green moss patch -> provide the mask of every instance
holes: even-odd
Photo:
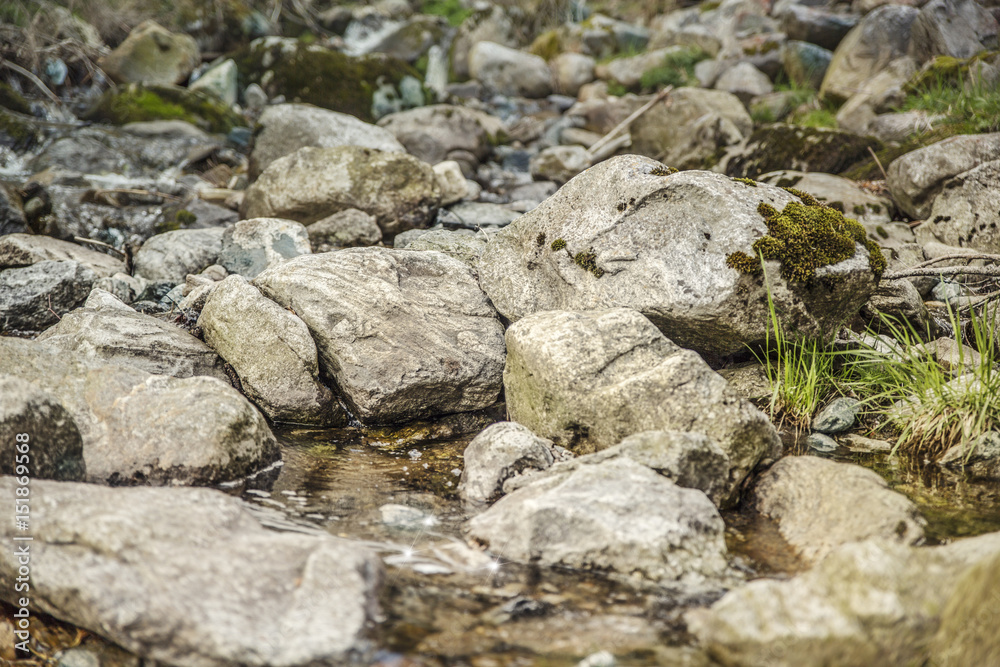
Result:
[[[771,171],[792,170],[839,174],[857,164],[870,160],[869,147],[876,151],[882,149],[882,143],[872,137],[863,137],[847,132],[837,130],[805,127],[778,123],[757,128],[750,137],[743,153],[732,158],[727,165],[727,175],[754,178]]]
[[[598,266],[596,262],[596,253],[592,250],[589,250],[580,252],[573,256],[574,263],[581,268],[591,273],[598,278],[602,277],[605,271]]]
[[[210,132],[227,134],[233,127],[245,125],[246,121],[224,104],[206,94],[174,86],[158,85],[132,84],[108,90],[82,118],[124,126],[128,123],[158,120],[183,120]]]
[[[256,82],[271,96],[284,95],[289,102],[302,102],[352,115],[367,122],[373,122],[372,95],[379,87],[380,82],[398,86],[403,77],[408,75],[420,80],[420,74],[414,67],[399,59],[381,55],[355,57],[316,46],[307,46],[286,40],[270,38],[256,41],[234,56],[240,75],[241,87]]]
[[[698,85],[698,81],[694,74],[694,65],[710,56],[702,50],[697,48],[689,48],[680,50],[667,54],[661,64],[644,72],[640,79],[640,86],[643,91],[648,92],[659,90],[669,85],[677,87]]]
[[[857,242],[861,244],[869,251],[869,266],[877,282],[885,270],[886,260],[877,244],[867,238],[864,227],[855,220],[844,218],[843,214],[832,208],[816,204],[811,196],[806,202],[790,202],[781,212],[762,201],[757,210],[764,218],[768,233],[752,244],[753,256],[741,251],[734,252],[726,257],[726,266],[750,274],[759,274],[763,270],[761,259],[781,262],[781,276],[790,282],[811,283],[818,268],[838,263],[854,256]]]

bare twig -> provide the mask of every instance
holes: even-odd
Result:
[[[588,150],[588,154],[592,157],[598,154],[601,148],[606,144],[610,142],[621,132],[626,129],[637,119],[648,111],[659,102],[669,96],[673,89],[673,86],[667,86],[649,101],[630,115],[609,132],[591,146]]]
[[[78,242],[102,247],[126,257],[127,256],[126,252],[108,244],[95,240],[82,237],[74,236],[73,239]]]
[[[871,147],[872,146],[868,146],[867,149],[875,161],[880,170],[884,178],[887,182],[888,178],[886,172],[881,163],[879,159]]]
[[[47,310],[53,314],[57,319],[57,321],[61,321],[61,316],[58,315],[52,308],[51,299],[51,295],[48,295],[48,303]]]
[[[16,64],[9,61],[0,56],[0,64],[18,73],[27,78],[47,96],[51,100],[57,104],[62,104],[62,102],[39,78],[29,71]]]
[[[942,261],[961,260],[966,260],[970,261],[977,260],[1000,262],[1000,255],[994,254],[982,254],[976,253],[974,254],[953,254],[943,255],[912,266],[908,270],[924,268]]]
[[[917,268],[903,270],[884,274],[882,278],[885,280],[894,280],[903,278],[925,276],[935,277],[946,275],[976,275],[983,276],[1000,277],[1000,266],[969,267],[965,266],[961,267]]]

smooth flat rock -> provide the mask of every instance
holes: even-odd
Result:
[[[108,277],[125,270],[125,263],[112,256],[91,249],[87,247],[47,236],[17,233],[0,236],[0,267],[5,268],[26,267],[43,260],[68,261],[76,261],[92,270],[98,278]]]

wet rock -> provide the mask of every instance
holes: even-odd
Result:
[[[621,156],[604,161],[577,176],[535,209],[517,219],[491,239],[478,264],[481,283],[500,313],[513,321],[542,310],[581,310],[626,306],[644,313],[674,342],[706,354],[729,355],[765,338],[768,325],[766,294],[758,279],[725,266],[726,256],[738,250],[745,251],[767,230],[757,207],[764,200],[780,210],[795,199],[787,192],[759,183],[755,188],[714,173],[695,171],[670,174],[660,163],[638,156]],[[816,279],[828,282],[832,289],[811,290],[798,283],[778,282],[779,266],[768,264],[773,297],[780,313],[798,313],[787,321],[796,321],[805,335],[824,336],[862,306],[875,286],[864,249],[843,263],[819,269]]]
[[[480,81],[484,86],[501,95],[518,96],[533,98],[545,97],[552,92],[551,81],[551,73],[544,59],[494,42],[482,41],[477,43],[470,49],[468,59],[470,76]]]
[[[475,265],[486,246],[488,238],[485,234],[464,229],[453,230],[433,229],[422,235],[415,240],[405,243],[399,247],[410,250],[425,250],[439,251],[466,264],[475,271]]]
[[[0,475],[26,476],[33,481],[39,479],[50,479],[64,481],[82,481],[86,474],[81,436],[73,418],[59,401],[30,382],[17,377],[0,374]]]
[[[890,62],[907,54],[910,47],[911,29],[920,11],[912,7],[896,5],[887,5],[869,13],[845,36],[836,49],[820,90],[820,95],[837,100],[846,100],[863,88],[866,81],[886,67]]]
[[[469,522],[468,529],[470,537],[486,544],[498,557],[531,564],[610,571],[659,583],[699,586],[716,585],[727,573],[724,525],[715,507],[701,491],[681,488],[646,467],[625,458],[580,468],[570,473],[542,480],[512,493]]]
[[[540,435],[581,454],[608,448],[630,435],[651,429],[697,431],[715,439],[730,461],[729,488],[734,490],[764,454],[776,445],[777,433],[764,415],[737,394],[692,351],[679,348],[636,311],[621,309],[586,312],[553,311],[534,314],[512,325],[506,334],[508,357],[503,377],[509,417]]]
[[[375,217],[359,209],[348,208],[308,225],[306,229],[310,244],[315,252],[326,252],[337,248],[376,245],[382,240],[382,234]]]
[[[143,244],[134,257],[134,275],[149,281],[164,281],[175,285],[183,282],[188,274],[198,273],[210,265],[217,263],[222,249],[222,240],[226,229],[220,228],[169,231],[152,237]]]
[[[755,178],[764,173],[779,170],[793,170],[836,174],[869,157],[868,149],[878,150],[882,147],[877,140],[834,129],[776,124],[759,127],[747,138],[746,143],[733,151],[726,164],[726,173],[733,176]]]
[[[724,91],[705,90],[696,88],[680,88],[670,94],[671,106],[658,105],[640,117],[631,125],[632,149],[635,153],[662,160],[666,164],[679,169],[687,168],[694,169],[704,168],[716,162],[721,149],[738,142],[750,134],[753,128],[753,122],[744,106],[736,96]],[[692,151],[691,138],[695,133],[691,126],[700,121],[705,128],[707,136],[696,151]],[[706,123],[703,119],[709,115],[714,122]]]
[[[185,34],[172,33],[153,21],[145,21],[133,29],[125,40],[114,51],[99,60],[99,64],[104,72],[117,83],[139,83],[178,84],[183,82],[200,62],[200,54],[197,44],[193,38]]]
[[[678,431],[645,431],[624,438],[619,444],[600,451],[559,462],[543,471],[534,471],[521,477],[508,480],[503,487],[505,492],[510,492],[541,479],[563,474],[587,465],[595,465],[615,459],[630,459],[657,472],[682,487],[701,490],[718,506],[726,504],[734,490],[729,480],[729,458],[714,439],[698,432]]]
[[[943,55],[961,59],[969,58],[984,51],[997,48],[1000,29],[997,20],[991,12],[973,0],[932,0],[922,7],[911,28],[910,54],[921,62],[933,56]]]
[[[834,400],[815,415],[811,425],[812,430],[827,435],[833,435],[848,430],[854,425],[857,413],[860,408],[860,403],[855,399],[847,397],[841,397]]]
[[[1000,253],[1000,229],[997,224],[997,213],[1000,209],[1000,192],[997,187],[1000,182],[1000,160],[994,160],[980,165],[945,182],[942,191],[935,199],[922,232],[933,234],[934,238],[945,244],[972,248],[987,253]]]
[[[115,364],[89,363],[67,357],[66,352],[43,343],[0,337],[0,352],[5,360],[4,372],[32,382],[61,402],[74,419],[82,435],[88,482],[109,484],[211,484],[243,477],[275,461],[280,454],[264,419],[243,396],[226,383],[209,377],[173,378]]]
[[[814,451],[826,454],[836,451],[838,447],[838,443],[832,438],[822,433],[811,433],[804,440],[806,447]]]
[[[17,233],[0,236],[0,267],[7,268],[25,267],[44,260],[65,261],[74,261],[92,270],[97,277],[102,278],[124,271],[125,266],[123,262],[110,255],[95,251],[80,245],[46,236],[33,235]]]
[[[755,487],[756,505],[759,512],[775,521],[783,537],[808,564],[817,563],[841,544],[876,538],[907,544],[917,544],[923,541],[925,521],[913,503],[903,495],[889,489],[887,484],[877,473],[853,464],[838,463],[812,456],[793,456],[782,459],[761,476]]]
[[[367,123],[353,116],[305,104],[280,104],[267,107],[258,121],[258,129],[254,137],[253,149],[250,155],[249,175],[253,181],[274,161],[304,147],[326,148],[351,145],[379,150],[405,152],[403,146],[390,133],[375,125]]]
[[[945,182],[986,162],[1000,159],[1000,133],[993,134],[961,135],[948,138],[926,147],[909,152],[893,161],[888,167],[886,185],[901,210],[914,219],[924,219],[929,216],[935,199],[942,190]]]
[[[590,166],[591,162],[591,155],[586,149],[580,146],[551,146],[543,150],[531,159],[530,168],[532,176],[538,180],[545,180],[554,182],[559,185],[563,184]]]
[[[868,438],[855,434],[845,434],[842,438],[843,442],[852,452],[869,453],[888,453],[893,449],[893,445],[886,441]]]
[[[398,423],[424,417],[480,409],[491,405],[499,396],[504,350],[502,326],[468,266],[439,252],[421,252],[381,248],[352,248],[333,253],[298,257],[261,273],[254,282],[267,297],[292,310],[307,324],[315,340],[324,372],[334,379],[353,415],[364,423]]]
[[[800,86],[818,89],[821,85],[833,56],[830,51],[805,41],[789,40],[783,45],[781,55],[783,68],[789,79]]]
[[[238,276],[230,276],[216,286],[207,298],[198,321],[207,343],[228,362],[239,377],[243,391],[274,421],[340,426],[346,423],[347,415],[330,391],[318,380],[319,370],[316,346],[305,323],[294,314],[260,294],[259,290]]]
[[[246,192],[241,211],[243,218],[276,217],[295,220],[307,225],[348,208],[355,208],[375,216],[384,234],[393,234],[415,227],[427,227],[440,201],[440,192],[431,166],[404,153],[378,151],[354,146],[342,146],[330,148],[307,147],[274,161]]]
[[[582,86],[593,81],[595,77],[594,71],[595,61],[592,57],[577,53],[561,53],[549,62],[553,75],[553,82],[554,92],[575,97]]]
[[[501,422],[492,425],[475,437],[464,451],[464,465],[458,489],[459,494],[463,499],[481,502],[492,502],[502,495],[505,482],[529,470],[544,470],[554,463],[551,441],[536,436],[527,428],[514,422]]]
[[[773,92],[773,85],[767,76],[747,61],[743,61],[726,70],[717,78],[713,87],[718,90],[724,91],[734,95],[745,105],[754,97]]]
[[[994,431],[987,431],[974,438],[970,443],[953,446],[938,459],[938,464],[948,468],[969,471],[973,476],[987,478],[1000,478],[1000,432]]]
[[[808,571],[788,581],[760,580],[730,592],[711,607],[686,613],[688,628],[711,655],[724,655],[732,664],[786,666],[817,664],[844,666],[864,664],[903,664],[924,662],[927,641],[940,625],[942,612],[970,566],[995,558],[1000,548],[1000,534],[993,533],[934,547],[916,548],[875,540],[841,546]]]
[[[37,480],[32,483],[32,608],[100,635],[149,661],[205,667],[236,663],[262,667],[266,665],[342,664],[370,648],[363,638],[368,625],[375,621],[381,566],[377,556],[366,549],[318,531],[307,534],[267,530],[240,500],[210,489],[124,489]],[[0,578],[6,591],[12,591],[18,563],[11,549],[0,558]],[[16,484],[12,478],[1,478],[0,489],[12,498]],[[14,522],[5,522],[2,533],[7,541],[14,535]]]
[[[8,185],[0,184],[0,236],[25,233],[27,226],[27,221],[24,214],[22,198],[15,188]],[[3,130],[0,130],[0,146],[3,142],[2,138]],[[5,118],[0,111],[0,122]]]
[[[311,253],[309,237],[306,228],[300,223],[294,221],[276,218],[254,218],[241,221],[226,229],[222,238],[222,248],[217,262],[229,271],[251,280],[269,266],[303,254]]]
[[[506,131],[504,125],[499,119],[478,110],[454,105],[440,104],[390,114],[380,119],[378,125],[388,131],[404,146],[406,151],[424,162],[434,165],[446,160],[465,162],[464,167],[473,172],[480,161],[486,159],[492,152],[494,146],[502,142]],[[469,163],[467,158],[470,153],[477,162]]]
[[[399,504],[389,503],[379,507],[382,523],[393,528],[412,530],[424,530],[439,523],[436,517],[417,508]]]
[[[813,7],[802,4],[792,4],[781,14],[782,28],[789,40],[795,40],[805,43],[810,43],[831,51],[835,49],[851,29],[858,23],[859,19],[858,15],[833,13],[822,8]]]
[[[238,96],[238,69],[233,59],[226,59],[206,70],[195,81],[188,86],[190,90],[200,91],[214,96],[229,106],[236,105]]]
[[[400,59],[377,54],[353,56],[325,47],[319,43],[305,44],[295,39],[270,36],[254,40],[249,46],[235,53],[233,57],[239,67],[242,81],[259,85],[271,100],[281,95],[292,102],[309,104],[354,116],[364,122],[372,122],[377,118],[373,112],[374,94],[383,84],[396,90],[404,77],[418,77],[420,73]]]
[[[0,270],[0,331],[41,331],[58,322],[60,317],[80,304],[86,299],[97,276],[91,269],[76,261],[43,260],[26,267]]]

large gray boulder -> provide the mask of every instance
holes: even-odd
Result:
[[[294,314],[267,298],[240,276],[229,276],[213,288],[199,317],[198,326],[202,328],[206,342],[229,363],[237,374],[244,392],[274,421],[312,423],[330,426],[344,425],[347,415],[327,387],[320,382],[317,349],[306,324]]]
[[[720,148],[737,143],[751,134],[754,124],[747,110],[738,97],[726,91],[685,87],[671,92],[668,105],[658,104],[637,119],[630,127],[632,142],[631,152],[658,159],[675,168],[705,168]],[[704,135],[705,141],[695,141],[700,135]],[[699,131],[693,130],[697,124]]]
[[[769,325],[766,292],[761,278],[727,267],[726,256],[738,251],[749,252],[754,241],[768,231],[758,208],[763,201],[779,210],[798,199],[785,191],[765,184],[748,185],[711,172],[692,171],[673,174],[654,160],[632,155],[613,158],[584,171],[537,207],[496,234],[485,249],[478,263],[481,284],[500,313],[513,321],[542,310],[586,310],[622,306],[641,311],[676,344],[707,354],[728,355],[765,340]],[[866,250],[857,244],[854,258],[818,269],[813,283],[789,282],[781,277],[778,262],[765,263],[776,310],[785,316],[785,326],[815,338],[828,335],[863,305],[876,285]]]
[[[552,92],[551,73],[544,59],[538,56],[493,42],[481,41],[471,47],[468,58],[470,76],[478,80],[490,90],[503,95],[537,98],[545,97]]]
[[[820,89],[821,96],[840,101],[846,100],[864,87],[865,82],[887,67],[890,62],[908,54],[912,27],[920,11],[913,7],[898,5],[887,5],[868,13],[843,39],[836,48]]]
[[[269,266],[297,256],[311,253],[310,239],[306,228],[299,222],[276,218],[256,218],[248,220],[243,220],[226,229],[222,241],[222,249],[219,256],[219,264],[230,272],[252,279]]]
[[[0,475],[26,476],[30,479],[51,479],[63,481],[82,481],[86,473],[81,435],[73,418],[58,400],[26,380],[0,373]]]
[[[454,159],[467,162],[465,166],[474,172],[476,164],[468,164],[467,155],[473,155],[480,162],[491,154],[494,146],[501,142],[505,134],[505,126],[499,119],[478,110],[454,105],[441,104],[412,109],[388,115],[379,120],[379,125],[390,133],[404,146],[406,151],[424,162],[434,165],[446,160]]]
[[[178,230],[158,234],[148,239],[136,253],[134,259],[134,275],[150,281],[163,281],[178,284],[183,282],[188,274],[197,274],[209,266],[217,263],[222,247],[222,239],[225,229],[221,228]]]
[[[36,340],[63,351],[76,360],[119,364],[139,369],[148,373],[183,378],[195,376],[209,376],[228,383],[220,357],[202,341],[186,331],[172,324],[134,310],[122,304],[116,307],[79,308],[63,316],[58,323],[41,334]]]
[[[836,549],[812,569],[790,580],[760,579],[730,592],[709,608],[693,610],[684,615],[689,629],[710,655],[719,656],[726,664],[777,667],[821,664],[830,667],[883,664],[901,665],[925,663],[927,645],[941,624],[941,613],[970,569],[1000,554],[1000,533],[991,533],[935,547],[912,547],[876,540],[846,544]]]
[[[351,115],[305,104],[278,104],[266,107],[258,121],[249,163],[249,174],[251,179],[255,179],[274,161],[307,146],[322,148],[341,146],[355,146],[380,150],[401,152],[405,150],[392,134],[377,126],[363,121]]]
[[[464,464],[458,488],[459,495],[464,499],[480,502],[491,502],[502,494],[506,482],[527,471],[534,470],[544,470],[554,463],[551,441],[535,436],[529,429],[515,422],[498,422],[488,427],[476,436],[465,449],[463,455]]]
[[[77,244],[47,236],[16,233],[0,236],[0,268],[12,268],[25,267],[44,260],[65,261],[75,261],[92,270],[98,278],[109,277],[125,270],[125,263],[114,257]]]
[[[535,433],[581,454],[612,447],[628,435],[651,430],[697,431],[714,439],[729,459],[727,501],[736,495],[738,486],[763,455],[777,446],[779,436],[766,416],[741,397],[694,352],[679,348],[636,311],[624,308],[603,311],[583,312],[550,311],[529,316],[511,326],[506,335],[508,356],[504,372],[504,386],[509,418],[530,428]]]
[[[987,50],[995,50],[998,46],[998,23],[991,11],[973,0],[932,0],[922,7],[911,28],[910,54],[920,62],[935,56],[942,55],[965,60]]]
[[[914,219],[924,219],[929,216],[934,201],[943,188],[945,182],[951,178],[987,162],[1000,159],[1000,133],[954,136],[905,154],[888,165],[886,186],[901,210]]]
[[[429,226],[440,199],[439,188],[431,166],[405,153],[380,151],[353,146],[342,146],[330,148],[305,147],[274,161],[246,192],[241,209],[243,218],[272,217],[290,219],[308,225],[347,208],[355,208],[375,216],[383,233],[394,234],[410,228]]]
[[[761,513],[774,521],[785,539],[806,563],[813,564],[842,544],[876,538],[912,545],[923,541],[925,521],[913,503],[900,493],[890,490],[884,479],[869,469],[810,456],[790,456],[782,459],[763,474],[755,485],[756,507]]]
[[[644,466],[627,459],[620,459],[583,467],[568,473],[541,480],[506,496],[468,523],[469,537],[483,543],[499,558],[534,564],[614,572],[662,584],[717,586],[728,574],[723,520],[707,497],[699,490],[683,489]]]
[[[61,403],[75,420],[83,441],[87,480],[95,483],[210,484],[237,479],[257,471],[279,458],[278,447],[262,415],[241,395],[226,383],[210,377],[172,378],[114,364],[87,363],[68,357],[65,351],[32,341],[0,337],[0,356],[4,361],[4,373],[29,381]]]
[[[81,304],[87,297],[97,276],[90,268],[74,260],[44,260],[25,267],[0,270],[0,333],[11,331],[41,331],[59,321],[61,316]]]
[[[151,662],[189,667],[343,665],[370,649],[364,634],[377,617],[377,598],[382,568],[377,556],[369,550],[321,532],[278,532],[264,527],[239,499],[209,489],[105,488],[90,485],[36,480],[31,483],[31,608],[93,632]],[[18,561],[14,549],[4,549],[0,559],[0,578],[4,599],[14,603]],[[0,494],[13,499],[16,481],[11,477],[0,478]],[[16,535],[13,521],[4,521],[0,534],[7,543]]]
[[[297,257],[262,273],[253,282],[268,298],[292,310],[305,322],[316,342],[323,371],[335,381],[354,416],[365,423],[394,423],[443,414],[470,411],[490,406],[499,395],[504,354],[503,327],[467,265],[440,252],[371,248],[352,248],[330,253]]]
[[[1000,230],[996,224],[1000,210],[1000,160],[994,160],[980,165],[945,182],[942,193],[937,196],[921,231],[923,235],[932,234],[935,239],[947,245],[972,248],[987,253],[1000,253]]]

